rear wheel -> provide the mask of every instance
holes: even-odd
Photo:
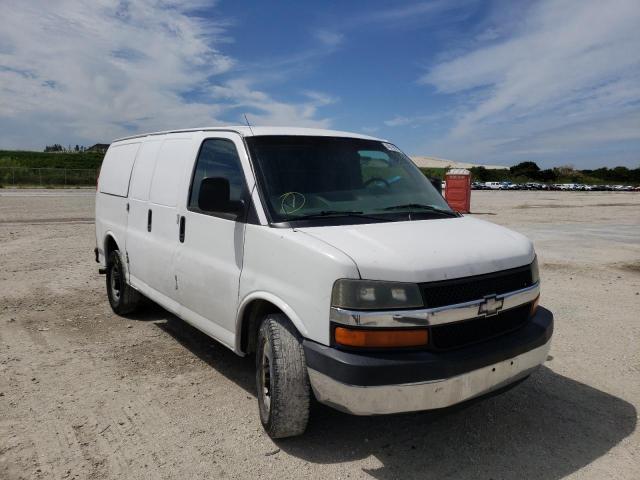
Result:
[[[110,304],[114,312],[119,315],[124,315],[132,312],[136,310],[140,302],[141,297],[140,293],[127,284],[125,277],[125,273],[119,251],[115,250],[108,257],[106,278],[107,292]]]
[[[264,319],[259,330],[256,357],[256,378],[260,418],[263,426],[271,438],[281,438],[299,435],[305,431],[309,417],[310,403],[310,389],[304,354],[300,337],[285,315],[279,314],[271,314]]]

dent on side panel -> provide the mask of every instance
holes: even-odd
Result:
[[[277,229],[264,226],[247,224],[246,228],[244,252],[244,267],[241,275],[239,300],[241,304],[252,295],[262,294],[266,297],[279,299],[291,308],[292,323],[309,338],[325,345],[329,343],[329,316],[331,292],[334,281],[339,278],[358,278],[357,268],[352,260],[341,252],[323,242],[296,231],[287,229]]]

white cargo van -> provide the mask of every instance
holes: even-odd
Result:
[[[553,328],[553,314],[538,305],[539,281],[535,252],[529,239],[508,229],[452,211],[425,176],[396,146],[383,140],[345,132],[296,128],[226,127],[155,133],[117,140],[110,146],[103,163],[96,196],[96,259],[106,274],[108,299],[117,314],[133,312],[143,294],[240,355],[256,355],[256,384],[260,419],[272,438],[301,434],[307,425],[311,398],[357,416],[443,408],[510,386],[524,378],[546,360]]]

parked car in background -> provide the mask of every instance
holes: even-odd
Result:
[[[572,191],[637,191],[638,187],[630,185],[598,185],[571,183],[557,184],[550,184],[535,182],[519,183],[515,183],[507,181],[499,182],[472,182],[472,188],[476,190],[549,190]]]

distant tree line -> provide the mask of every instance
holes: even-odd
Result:
[[[611,168],[604,167],[593,170],[589,169],[577,170],[571,164],[547,169],[540,169],[536,162],[526,161],[513,166],[508,169],[501,170],[487,169],[481,166],[470,169],[474,181],[502,181],[527,182],[562,183],[607,184],[611,183],[634,184],[640,184],[640,168],[632,169],[622,166]]]
[[[86,149],[86,147],[82,145],[78,145],[76,144],[74,148],[70,145],[66,148],[61,145],[56,143],[57,144],[49,145],[45,146],[44,152],[62,152],[66,153],[79,152],[84,152]]]

